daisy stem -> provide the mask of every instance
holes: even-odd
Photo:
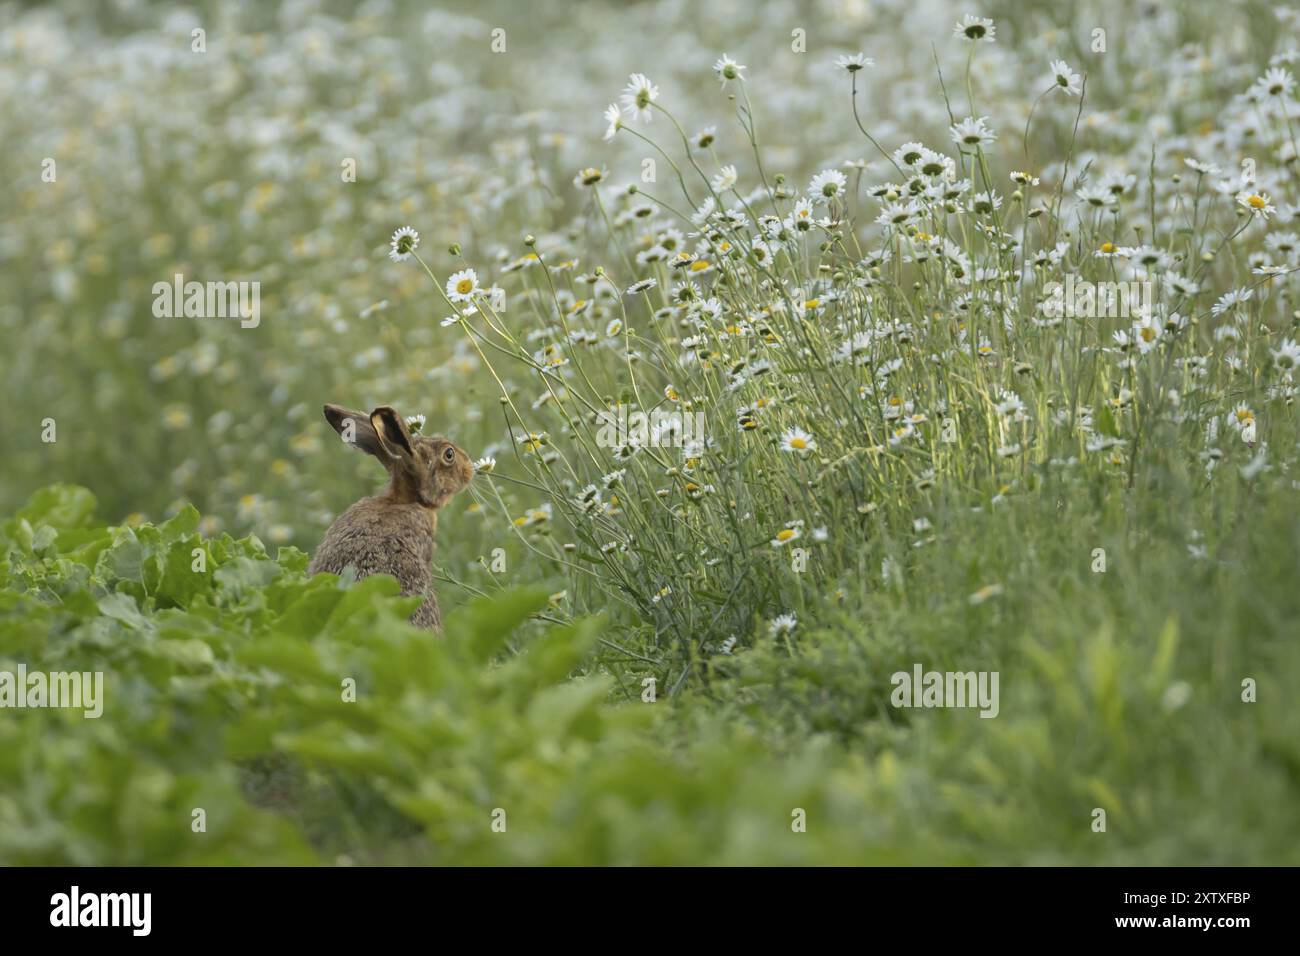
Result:
[[[597,185],[592,189],[603,220],[606,226],[610,241],[618,251],[623,260],[624,264],[627,268],[630,276],[635,276],[635,269],[622,244],[618,240]]]
[[[894,167],[901,177],[906,178],[901,168],[890,154],[884,150],[871,134],[866,130],[861,121],[856,102],[856,72],[851,75],[851,92],[852,110],[855,122],[862,133],[871,143]]]

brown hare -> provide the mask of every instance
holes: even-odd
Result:
[[[385,573],[397,578],[403,595],[423,595],[426,599],[410,618],[412,624],[437,631],[441,629],[440,611],[432,583],[432,565],[438,509],[469,484],[475,470],[466,453],[447,438],[413,435],[402,417],[390,406],[378,406],[369,415],[334,405],[324,405],[325,418],[347,443],[377,458],[389,473],[390,482],[382,494],[357,501],[332,523],[312,558],[308,573],[341,573],[349,566],[354,568],[358,578]]]

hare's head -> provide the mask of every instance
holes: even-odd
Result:
[[[379,406],[368,414],[333,405],[324,405],[325,418],[346,442],[377,458],[390,474],[390,495],[401,502],[416,502],[428,508],[439,508],[470,483],[474,470],[468,455],[451,440],[438,436],[429,437],[413,434],[402,417],[391,406]]]

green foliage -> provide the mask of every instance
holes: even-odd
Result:
[[[348,853],[369,861],[474,862],[684,862],[713,847],[726,860],[807,859],[830,840],[796,844],[781,836],[794,801],[820,789],[809,767],[794,777],[766,766],[757,740],[729,739],[716,728],[679,756],[653,744],[654,707],[609,704],[610,677],[567,678],[586,658],[602,625],[593,619],[536,633],[524,652],[501,660],[502,647],[547,601],[544,593],[526,590],[470,605],[449,619],[443,641],[404,623],[410,608],[389,578],[371,578],[347,588],[331,576],[303,578],[301,556],[291,550],[271,559],[256,539],[197,539],[192,509],[158,527],[112,528],[90,523],[93,499],[85,490],[58,486],[41,491],[3,530],[5,590],[0,596],[0,669],[104,671],[106,678],[103,717],[53,709],[8,710],[0,724],[0,863],[290,863]],[[194,547],[209,551],[208,574],[179,569]],[[192,832],[192,811],[205,810],[207,832]],[[505,809],[506,832],[492,831],[492,812]],[[757,835],[775,832],[775,850]]]
[[[1036,580],[1036,561],[1066,566],[1068,545],[1038,533],[1004,595],[979,606],[936,596],[969,558],[935,551],[912,565],[900,587],[848,590],[796,647],[775,639],[710,661],[703,691],[645,704],[590,661],[608,622],[593,617],[560,627],[540,624],[546,593],[525,588],[468,604],[449,617],[442,640],[405,623],[410,607],[391,578],[305,577],[298,551],[269,556],[257,539],[199,538],[192,508],[160,526],[108,527],[93,521],[94,498],[83,489],[51,485],[0,528],[0,670],[104,671],[104,712],[94,720],[73,709],[0,710],[0,864],[526,863],[539,864],[1114,862],[1295,862],[1300,756],[1293,709],[1279,704],[1300,673],[1299,658],[1264,621],[1253,650],[1221,638],[1244,625],[1246,604],[1224,598],[1250,569],[1180,583],[1174,565],[1119,546],[1104,586],[1118,591],[1072,616],[1068,596],[1089,586],[1086,561],[1069,579]],[[889,674],[913,662],[960,669],[991,661],[1003,672],[1001,714],[991,721],[967,711],[899,711],[888,708]],[[1147,590],[1177,590],[1188,611],[1171,617]],[[1239,674],[1258,674],[1261,703],[1239,702]],[[1009,504],[1026,526],[1046,526],[1031,501]],[[1268,546],[1295,546],[1295,522],[1269,531]],[[1108,808],[1108,834],[1090,832],[1094,806]],[[1294,594],[1271,610],[1280,620],[1300,612]],[[194,547],[208,553],[207,572],[190,571]],[[1003,543],[992,537],[978,563],[996,561]],[[191,829],[196,808],[206,812],[206,832]],[[793,832],[796,810],[807,819],[806,833]],[[1142,561],[1140,581],[1123,570]]]

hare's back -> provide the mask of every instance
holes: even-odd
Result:
[[[376,498],[366,498],[356,503],[336,519],[327,531],[309,566],[309,573],[326,572],[340,574],[351,565],[359,578],[379,573],[391,574],[399,580],[405,593],[423,592],[430,581],[434,542],[433,527],[425,510],[418,505],[396,504]]]

